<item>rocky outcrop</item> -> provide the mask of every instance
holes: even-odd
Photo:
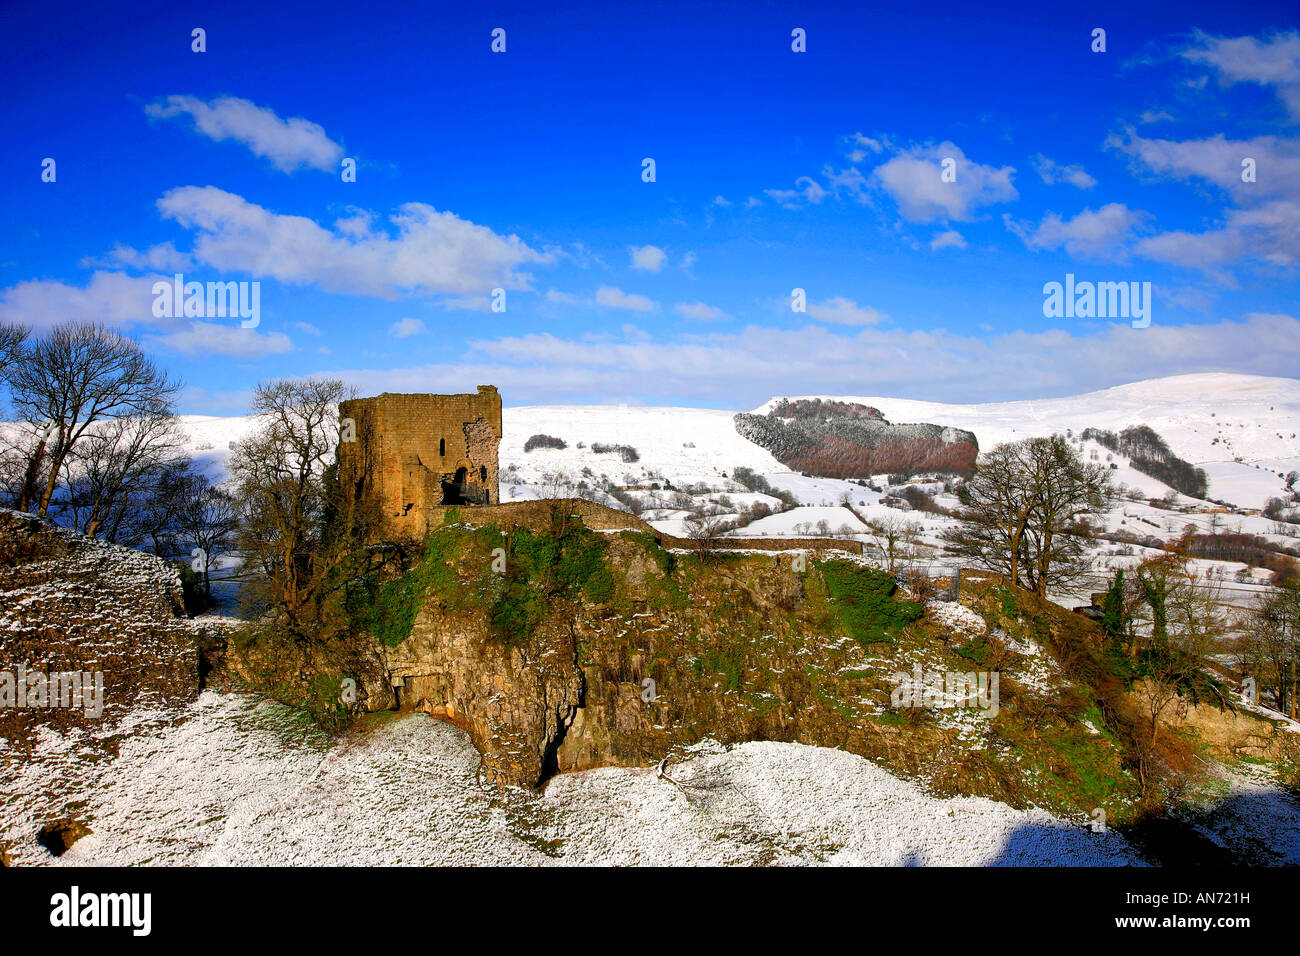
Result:
[[[1233,709],[1205,703],[1192,704],[1179,700],[1161,715],[1171,731],[1187,735],[1203,746],[1208,754],[1218,760],[1231,762],[1246,758],[1280,763],[1284,765],[1300,766],[1300,734],[1293,724],[1280,716],[1272,718],[1242,706]],[[1132,692],[1143,708],[1148,707],[1149,689],[1145,684],[1138,684]]]
[[[28,514],[0,509],[0,692],[14,695],[15,701],[0,709],[0,736],[21,751],[38,727],[103,729],[139,706],[156,706],[190,701],[199,693],[199,628],[185,615],[177,567],[147,554],[80,535]]]
[[[535,786],[557,772],[612,765],[653,765],[666,755],[710,737],[725,742],[768,739],[835,746],[878,758],[903,771],[947,766],[954,780],[969,755],[954,733],[919,715],[905,723],[889,711],[890,670],[871,668],[869,650],[846,635],[813,554],[794,552],[720,554],[706,561],[689,549],[668,550],[648,531],[626,529],[597,532],[583,525],[611,516],[594,512],[570,532],[561,547],[598,545],[600,564],[581,571],[607,583],[588,592],[576,578],[563,588],[545,569],[515,592],[511,578],[528,535],[561,580],[575,571],[553,552],[548,508],[462,509],[463,522],[433,532],[409,632],[388,645],[362,634],[356,642],[259,645],[256,641],[231,650],[227,673],[259,678],[263,690],[279,686],[281,698],[297,704],[312,686],[351,678],[358,686],[357,704],[364,712],[399,707],[432,713],[469,731],[482,756],[485,781]],[[522,637],[503,636],[502,619],[531,607],[529,593],[544,594]],[[505,574],[492,569],[497,546],[510,550]],[[469,526],[489,516],[512,523]],[[568,502],[578,512],[600,507]],[[823,551],[820,559],[848,558]]]

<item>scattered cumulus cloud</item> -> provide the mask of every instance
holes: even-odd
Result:
[[[190,118],[197,132],[215,141],[233,140],[246,146],[257,156],[266,158],[281,172],[290,173],[303,168],[338,172],[344,148],[329,138],[320,125],[300,117],[283,119],[270,109],[236,97],[219,97],[207,102],[193,96],[173,95],[145,106],[145,113],[153,119]]]
[[[404,318],[391,325],[389,330],[390,334],[399,339],[404,339],[422,333],[426,330],[424,323],[420,320],[412,318]]]
[[[966,221],[972,219],[983,207],[1013,201],[1019,196],[1012,182],[1014,167],[981,164],[970,159],[951,141],[935,145],[916,146],[898,153],[874,170],[873,178],[897,204],[901,217],[910,222],[932,222],[938,220]],[[941,176],[943,161],[950,158],[955,161],[956,178],[954,182],[944,182]]]
[[[1093,188],[1097,183],[1096,179],[1086,172],[1081,165],[1061,165],[1040,153],[1035,156],[1033,165],[1041,180],[1048,185],[1054,185],[1060,183],[1066,183],[1085,190]]]
[[[931,250],[937,250],[947,248],[967,248],[967,242],[959,232],[949,229],[936,234],[929,243]]]
[[[633,268],[654,273],[659,273],[667,257],[664,250],[653,245],[646,245],[639,247],[630,248],[631,262]]]
[[[678,314],[686,318],[699,321],[712,321],[727,318],[727,314],[721,309],[702,302],[679,302],[674,307]]]
[[[1217,37],[1197,31],[1195,43],[1181,54],[1187,61],[1210,67],[1215,73],[1220,84],[1226,86],[1244,82],[1273,87],[1293,121],[1300,121],[1300,31],[1293,30],[1261,38],[1252,36],[1232,37]]]
[[[494,287],[527,289],[531,277],[518,269],[526,264],[551,262],[551,257],[532,249],[516,236],[501,236],[490,229],[423,203],[404,203],[391,217],[392,233],[351,215],[345,230],[327,228],[306,217],[276,213],[216,187],[187,186],[168,191],[157,203],[162,215],[194,233],[192,259],[224,272],[248,273],[256,278],[273,278],[289,284],[315,284],[326,292],[364,295],[388,299],[411,296],[454,295],[482,295]]]
[[[1094,211],[1087,208],[1068,220],[1054,212],[1049,212],[1037,226],[1015,222],[1009,215],[1003,216],[1007,228],[1021,239],[1029,249],[1038,250],[1063,249],[1071,255],[1090,258],[1114,257],[1122,252],[1134,229],[1148,218],[1144,212],[1132,210],[1120,203],[1109,203]]]
[[[650,312],[656,310],[656,304],[651,300],[643,295],[626,293],[616,287],[608,286],[602,286],[597,291],[595,300],[598,305],[614,308],[643,312]]]
[[[852,300],[842,297],[834,297],[821,302],[809,302],[806,307],[807,314],[818,321],[842,325],[865,326],[878,324],[887,316],[870,306],[861,306]]]

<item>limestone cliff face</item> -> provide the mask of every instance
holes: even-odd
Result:
[[[872,675],[864,648],[837,633],[820,582],[793,566],[795,554],[729,556],[711,564],[683,555],[681,568],[665,571],[667,553],[635,535],[604,534],[604,556],[618,579],[612,601],[600,603],[574,597],[553,599],[522,645],[505,644],[494,632],[489,608],[450,609],[435,597],[424,603],[407,638],[383,653],[400,704],[450,719],[469,732],[483,755],[483,778],[504,784],[537,785],[553,773],[601,766],[654,764],[670,752],[710,737],[724,741],[772,739],[840,746],[868,756],[892,756],[903,768],[942,748],[946,733],[935,727],[902,728],[877,719],[889,702],[886,674]],[[460,564],[473,568],[479,560],[464,554]]]
[[[536,502],[534,507],[498,506],[444,513],[446,524],[429,533],[422,559],[403,574],[353,588],[363,598],[346,609],[354,625],[326,641],[247,641],[230,649],[229,670],[295,705],[353,683],[347,706],[371,712],[395,708],[421,710],[456,723],[470,734],[482,757],[482,779],[505,785],[538,786],[555,773],[612,765],[652,766],[710,737],[722,742],[773,740],[836,747],[867,757],[940,793],[977,795],[1086,816],[1100,806],[1117,822],[1134,812],[1138,786],[1126,745],[1134,725],[1121,701],[1124,686],[1098,669],[1097,625],[1027,593],[1016,596],[994,578],[963,580],[960,602],[922,607],[896,591],[892,577],[865,566],[858,554],[724,550],[706,557],[615,516],[572,502]],[[891,697],[918,670],[930,675],[1000,674],[1001,700],[996,712],[963,705],[900,706]],[[1232,751],[1235,728],[1225,728],[1223,746]]]

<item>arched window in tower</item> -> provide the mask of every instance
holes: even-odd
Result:
[[[480,483],[485,484],[487,480],[486,466],[480,466]]]
[[[439,452],[440,456],[445,456],[446,453],[445,448],[445,438],[440,438],[439,447]]]

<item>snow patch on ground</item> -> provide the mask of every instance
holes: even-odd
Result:
[[[420,714],[388,720],[369,732],[336,744],[306,726],[294,711],[247,696],[205,692],[178,725],[143,722],[113,760],[83,761],[75,739],[51,733],[30,757],[0,753],[0,833],[20,864],[83,865],[409,865],[472,864],[534,865],[855,864],[1134,865],[1139,857],[1120,836],[1093,832],[1039,810],[1022,811],[984,798],[937,799],[869,762],[847,752],[795,744],[755,742],[729,748],[704,740],[660,777],[655,769],[610,768],[557,776],[542,794],[478,784],[478,756],[463,731]],[[94,830],[60,859],[51,858],[33,839],[38,826],[70,805]]]

